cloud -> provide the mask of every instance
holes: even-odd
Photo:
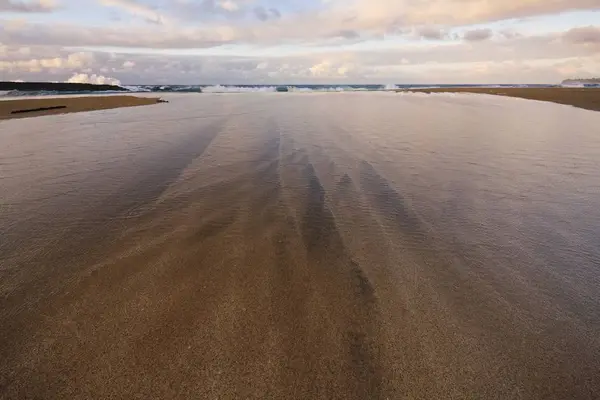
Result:
[[[20,20],[16,21],[0,21],[4,28],[0,32],[0,42],[27,45],[31,44],[51,46],[106,46],[138,48],[196,48],[213,47],[241,40],[240,32],[227,26],[213,26],[209,28],[181,28],[177,26],[166,25],[148,26],[113,25],[101,27],[94,26],[88,27],[70,23],[46,24]]]
[[[331,61],[327,60],[322,62],[321,62],[310,67],[308,69],[311,75],[317,77],[329,77],[337,72],[341,67],[335,66]]]
[[[454,82],[469,78],[469,71],[480,80],[510,82],[520,80],[553,82],[573,70],[581,76],[597,67],[600,50],[600,26],[577,27],[576,18],[565,18],[572,30],[533,35],[541,20],[532,17],[555,13],[551,19],[544,18],[544,29],[551,28],[559,13],[570,10],[599,9],[600,0],[264,0],[64,0],[72,9],[64,8],[50,17],[18,18],[7,14],[0,18],[0,67],[4,79],[36,79],[64,81],[74,74],[108,76],[126,83],[162,83],[345,82]],[[94,17],[94,24],[81,22],[74,18],[75,5],[94,1],[105,8]],[[28,4],[28,10],[48,8],[49,1],[0,0],[0,7]],[[583,20],[591,20],[595,14],[583,14]],[[505,21],[499,24],[484,25],[491,21]]]
[[[250,84],[263,83],[272,84],[325,83],[334,84],[359,83],[556,83],[573,76],[590,76],[600,69],[600,56],[591,50],[577,51],[577,47],[567,45],[553,37],[540,37],[519,40],[510,44],[497,41],[464,43],[460,41],[394,49],[328,52],[266,57],[252,56],[218,56],[143,54],[118,54],[102,52],[94,52],[87,57],[94,61],[61,68],[50,61],[43,63],[47,68],[39,68],[41,64],[28,60],[11,69],[2,71],[3,79],[11,79],[64,81],[76,75],[83,74],[88,77],[84,81],[100,82],[103,75],[105,79],[115,79],[127,84]],[[8,51],[18,57],[15,48]],[[67,59],[69,54],[65,53],[60,59]],[[36,47],[31,54],[38,53]]]
[[[416,29],[416,35],[417,37],[429,40],[442,40],[448,37],[448,34],[442,29],[435,27],[426,26]]]
[[[120,85],[121,83],[119,80],[112,78],[94,74],[90,75],[83,73],[76,73],[65,82],[70,83],[86,83],[102,85]]]
[[[386,29],[397,24],[409,26],[434,24],[438,25],[455,26],[488,22],[514,18],[520,18],[576,10],[596,10],[600,8],[599,0],[523,0],[423,0],[419,1],[405,0],[357,0],[349,4],[346,0],[329,0],[333,7],[328,13],[328,18],[335,17],[336,21],[342,20],[352,25],[354,29],[362,29],[371,30]]]
[[[282,18],[281,10],[286,10],[285,17],[287,24],[268,26],[269,31],[284,37],[287,29],[297,26],[303,29],[307,35],[329,37],[331,32],[349,30],[380,34],[393,32],[397,30],[427,25],[456,26],[482,23],[507,19],[529,17],[575,10],[599,10],[600,6],[599,0],[383,0],[322,0],[306,2],[308,6],[300,11],[293,5],[305,3],[297,0],[281,1],[277,3],[280,9],[273,8],[274,1],[262,0],[174,0],[170,1],[128,0],[95,0],[105,5],[118,8],[149,21],[160,21],[167,17],[186,22],[194,22],[212,20],[217,16],[242,20],[249,15],[254,16],[260,22],[275,20]],[[152,5],[162,4],[160,13]],[[253,30],[258,27],[246,24],[246,28]]]
[[[510,0],[500,1],[478,0],[330,0],[319,2],[319,7],[293,12],[287,9],[285,13],[268,6],[271,2],[260,0],[179,0],[148,3],[141,0],[96,0],[101,4],[129,15],[159,25],[151,27],[137,24],[114,23],[101,26],[85,26],[74,22],[50,23],[23,21],[17,26],[8,21],[0,21],[9,27],[0,32],[0,42],[70,46],[105,46],[135,48],[179,49],[216,47],[228,44],[277,45],[286,44],[331,45],[331,39],[336,38],[335,44],[372,40],[400,36],[415,36],[429,40],[448,40],[448,32],[465,25],[578,9],[598,9],[600,0]],[[466,40],[484,40],[483,31],[467,34]],[[162,8],[157,8],[151,4],[161,4]]]
[[[564,34],[563,38],[568,42],[579,44],[600,44],[600,27],[589,26],[587,27],[575,28],[570,30]]]
[[[345,82],[404,83],[461,83],[460,68],[473,69],[475,78],[481,83],[510,82],[553,83],[569,77],[568,71],[576,71],[578,76],[585,76],[599,66],[599,46],[588,43],[577,45],[565,39],[574,34],[499,37],[492,41],[466,41],[456,40],[432,41],[415,41],[381,49],[355,48],[351,47],[324,51],[307,48],[295,53],[280,56],[277,52],[242,55],[170,55],[162,52],[118,53],[99,51],[75,52],[66,48],[43,45],[0,45],[0,68],[3,79],[50,80],[67,80],[73,73],[99,74],[112,77],[128,84],[157,83],[161,84],[224,83],[328,83]],[[571,60],[582,60],[578,66]],[[536,76],[535,70],[542,71]],[[514,66],[524,66],[521,70]],[[589,41],[589,36],[582,37]]]
[[[224,10],[232,12],[237,11],[240,9],[240,5],[234,1],[232,0],[221,0],[217,2],[217,6],[223,9]]]
[[[239,21],[248,16],[259,16],[268,18],[275,15],[270,11],[275,10],[268,7],[257,5],[262,0],[174,0],[169,3],[169,7],[170,15],[181,23],[186,23],[197,24],[200,22],[213,22],[217,19],[221,19],[229,21]]]
[[[82,68],[93,64],[94,58],[93,54],[86,52],[78,52],[62,57],[31,59],[20,59],[9,61],[0,61],[0,71],[10,71],[39,72],[45,70],[68,70],[76,68]],[[21,49],[17,51],[22,51],[22,47]]]
[[[135,0],[99,0],[100,4],[122,10],[133,16],[141,18],[148,22],[158,24],[162,24],[169,20],[169,19],[152,7]]]
[[[475,30],[470,30],[464,33],[463,38],[467,41],[483,41],[491,38],[493,34],[493,33],[491,29],[473,29]]]
[[[266,8],[262,6],[257,6],[259,7],[255,7],[253,11],[257,19],[261,21],[265,21],[273,19],[277,19],[281,17],[281,14],[277,9],[273,8]]]
[[[12,12],[35,13],[42,13],[55,11],[59,8],[57,4],[54,0],[28,0],[30,1],[22,0],[0,0],[0,12]]]

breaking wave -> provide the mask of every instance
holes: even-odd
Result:
[[[408,85],[394,84],[331,85],[230,85],[216,84],[218,85],[120,85],[125,91],[21,91],[17,90],[5,91],[0,91],[0,98],[20,97],[25,96],[31,97],[42,96],[73,95],[93,95],[133,93],[249,93],[272,92],[343,92],[386,91],[422,88],[420,89],[443,88],[474,87],[500,88],[517,87],[554,87],[558,85],[471,85],[467,84],[459,85],[442,85],[412,84]]]
[[[215,85],[198,85],[186,86],[182,85],[148,86],[122,86],[127,89],[136,92],[157,92],[192,93],[244,93],[267,92],[312,92],[316,91],[321,92],[365,91],[374,91],[387,89],[385,85],[226,85],[219,84]]]

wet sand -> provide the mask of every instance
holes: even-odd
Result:
[[[600,393],[600,306],[597,293],[598,162],[599,138],[585,130],[600,123],[597,114],[554,105],[477,96],[456,97],[338,94],[169,97],[169,105],[7,122],[0,126],[0,159],[3,165],[0,258],[0,398],[7,399],[171,399],[595,399]]]
[[[417,89],[399,90],[398,92],[406,91],[428,93],[467,93],[486,94],[513,97],[557,103],[595,111],[600,111],[600,88],[480,88],[476,87],[472,88],[464,87],[466,88],[445,88]]]
[[[0,120],[34,117],[40,116],[100,110],[156,104],[159,100],[156,98],[114,95],[116,96],[64,97],[25,99],[4,100],[0,101]],[[13,113],[14,111],[56,107],[64,107],[66,108],[19,113]]]

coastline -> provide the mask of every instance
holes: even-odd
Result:
[[[460,88],[441,88],[419,89],[408,89],[396,90],[396,92],[435,93],[470,93],[496,95],[510,97],[515,97],[532,100],[551,102],[566,105],[570,105],[579,108],[595,111],[600,111],[600,88],[564,88],[560,87],[552,88],[500,88],[462,87]]]
[[[40,98],[16,99],[4,100],[0,101],[0,120],[24,118],[70,113],[101,110],[157,104],[162,101],[157,97],[140,97],[128,95],[113,95],[111,96],[64,97]]]
[[[79,112],[100,110],[156,104],[162,101],[157,97],[139,97],[132,94],[118,95],[95,95],[79,97],[72,97],[60,96],[56,97],[16,98],[0,100],[0,120],[23,118]],[[563,88],[559,87],[549,88],[523,88],[505,87],[495,88],[473,87],[454,87],[450,88],[421,88],[399,89],[394,92],[433,93],[469,93],[494,95],[557,103],[594,111],[600,111],[600,88]]]
[[[129,91],[121,86],[106,84],[76,83],[62,82],[14,82],[0,81],[0,91],[38,91],[61,92],[75,92],[88,91],[95,92],[104,91],[127,92]]]

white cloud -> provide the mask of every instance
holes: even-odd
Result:
[[[219,7],[227,11],[233,12],[234,11],[238,11],[240,8],[239,4],[231,0],[222,0],[217,3]]]
[[[36,60],[22,54],[20,46],[4,46],[0,63],[3,79],[52,80],[64,81],[75,73],[96,74],[111,77],[127,84],[157,83],[161,84],[274,83],[391,83],[556,83],[573,75],[582,76],[595,75],[600,68],[600,46],[588,42],[593,36],[583,35],[585,42],[579,43],[581,37],[576,34],[577,43],[573,43],[572,32],[533,37],[514,35],[507,39],[499,35],[495,40],[481,41],[419,41],[392,48],[366,50],[314,52],[310,51],[288,55],[271,55],[267,57],[255,55],[240,56],[176,55],[144,53],[125,54],[101,51],[73,53],[61,48],[42,46],[32,46],[30,52],[39,56]],[[57,57],[46,57],[53,54]]]
[[[218,47],[227,44],[252,44],[265,45],[294,43],[311,45],[330,43],[333,37],[342,42],[354,42],[378,39],[391,36],[419,37],[432,40],[446,40],[451,38],[448,33],[451,28],[497,20],[540,15],[578,9],[600,9],[600,0],[507,0],[503,1],[479,0],[333,0],[323,4],[322,9],[282,15],[278,10],[254,6],[257,2],[250,0],[204,0],[199,2],[187,0],[153,3],[164,5],[160,9],[142,0],[96,0],[101,4],[111,8],[123,11],[128,15],[158,24],[154,26],[135,24],[115,24],[100,26],[85,26],[71,21],[58,24],[27,21],[0,21],[4,28],[0,33],[0,41],[25,44],[41,44],[67,46],[105,46],[134,48],[173,49]],[[225,15],[235,15],[237,19],[227,19]],[[468,34],[476,37],[484,31]]]
[[[54,69],[67,69],[82,68],[93,63],[94,59],[92,53],[87,52],[71,53],[65,57],[46,58],[38,59],[27,59],[7,61],[0,61],[0,71],[21,70],[27,72],[39,72],[43,70]],[[17,53],[24,54],[30,54],[27,52],[23,53],[22,48],[17,50]]]
[[[53,24],[35,23],[24,20],[0,20],[0,24],[4,29],[0,29],[0,42],[28,45],[32,44],[50,46],[107,46],[137,48],[198,48],[213,47],[235,41],[242,41],[242,31],[226,25],[213,26],[209,28],[185,28],[169,25],[144,26],[114,25],[101,27],[97,26],[84,26],[71,23]]]
[[[327,75],[330,70],[332,66],[331,62],[327,61],[323,61],[310,67],[309,69],[311,74],[314,76],[320,76]]]
[[[571,10],[600,9],[600,0],[327,0],[311,1],[308,7],[300,0],[111,0],[64,0],[63,7],[94,2],[105,7],[114,20],[91,24],[80,23],[69,13],[31,18],[15,18],[8,14],[0,19],[0,68],[4,79],[19,78],[66,80],[73,74],[82,74],[88,79],[109,79],[107,75],[127,83],[160,82],[168,83],[279,82],[371,81],[396,82],[454,82],[469,77],[507,82],[522,80],[537,82],[548,79],[556,80],[566,73],[594,71],[600,51],[600,26],[570,26],[571,30],[534,35],[537,18],[528,18],[526,22],[513,20],[490,26],[485,22],[543,15]],[[0,8],[18,5],[25,11],[53,9],[58,5],[47,0],[0,0]],[[590,14],[584,14],[582,25],[589,24]],[[75,54],[72,48],[86,49]],[[100,48],[110,48],[111,52],[102,52]],[[461,75],[459,68],[465,68],[466,73]],[[98,22],[104,17],[98,12]]]
[[[335,20],[345,20],[347,25],[355,29],[374,30],[389,29],[396,25],[425,25],[434,24],[449,25],[472,24],[512,18],[517,18],[561,12],[572,10],[588,10],[600,8],[599,0],[470,0],[423,0],[419,1],[407,0],[356,0],[350,3],[346,0],[333,0],[329,2],[333,5],[326,17],[336,16]]]
[[[100,4],[110,7],[120,9],[134,16],[139,17],[151,23],[162,24],[171,20],[152,7],[135,0],[99,0]]]
[[[346,77],[355,70],[355,65],[351,63],[341,60],[337,61],[331,60],[324,60],[309,67],[308,70],[310,76],[318,78],[326,78],[337,79]]]
[[[111,85],[120,85],[121,83],[119,80],[112,78],[94,74],[90,75],[83,73],[76,73],[65,82],[72,83],[86,83],[104,85],[104,84]]]
[[[58,8],[58,4],[53,0],[0,0],[0,11],[32,13],[39,12],[50,12],[54,11]]]
[[[79,82],[114,83],[113,79],[129,84],[170,84],[267,83],[272,84],[303,83],[425,83],[556,83],[573,76],[587,76],[595,74],[600,70],[600,55],[591,52],[586,55],[574,51],[555,40],[544,50],[530,50],[544,47],[542,39],[521,44],[523,53],[513,59],[506,59],[502,44],[496,41],[459,43],[452,46],[427,46],[430,48],[345,52],[328,53],[327,58],[317,54],[271,57],[266,60],[260,57],[210,56],[175,56],[140,54],[116,54],[113,58],[107,53],[93,53],[94,63],[84,68],[62,69],[54,68],[42,69],[39,63],[34,64],[35,68],[12,69],[1,73],[5,79],[46,80],[64,81],[72,78]],[[135,67],[126,70],[122,67],[126,61],[135,62]]]

